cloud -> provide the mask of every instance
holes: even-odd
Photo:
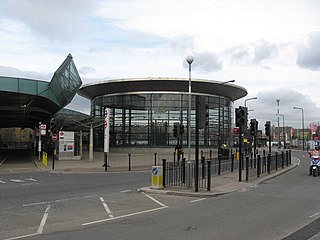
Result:
[[[193,49],[195,44],[194,43],[194,38],[191,36],[184,35],[180,35],[171,39],[169,42],[170,47],[175,51],[186,51]]]
[[[53,39],[68,39],[73,38],[76,36],[80,36],[83,32],[85,24],[83,24],[85,18],[86,19],[96,6],[96,1],[76,0],[57,0],[53,1],[35,0],[30,1],[12,0],[2,0],[0,11],[1,18],[11,19],[24,24],[31,29],[31,31],[35,32],[41,35],[41,36]]]
[[[45,73],[29,71],[24,71],[20,70],[17,68],[5,66],[0,65],[0,76],[6,76],[13,77],[26,78],[42,80],[50,81],[52,77],[53,73]]]
[[[79,73],[85,75],[92,73],[96,73],[96,69],[92,67],[86,66],[84,66],[79,69]]]
[[[271,68],[263,65],[263,61],[266,60],[270,59],[276,55],[278,54],[278,47],[277,45],[262,39],[260,41],[237,46],[230,48],[225,51],[226,53],[231,55],[231,59],[232,61],[237,63],[259,65],[264,68],[269,69]]]
[[[320,38],[320,32],[313,32],[308,35],[307,38],[306,42],[299,45],[297,51],[297,63],[300,67],[309,69],[314,70],[319,70],[320,68],[320,44],[319,46]]]
[[[223,66],[222,61],[220,61],[218,57],[215,53],[207,52],[203,52],[199,53],[193,53],[194,61],[192,64],[192,69],[193,69],[200,72],[210,72],[217,71],[221,70]],[[188,68],[188,64],[184,59],[183,64],[184,68]]]
[[[307,126],[313,122],[317,122],[320,117],[320,108],[316,107],[316,105],[309,96],[292,89],[282,88],[268,91],[261,91],[256,94],[257,100],[247,101],[247,108],[254,111],[249,111],[249,119],[254,118],[258,119],[260,125],[259,129],[263,129],[265,121],[271,121],[275,125],[277,125],[277,117],[278,107],[276,99],[280,99],[279,106],[279,113],[284,115],[285,126],[291,126],[295,128],[301,128],[301,112],[292,108],[295,107],[299,107],[303,108],[304,112],[305,120],[305,126]],[[239,100],[235,103],[235,108],[239,105],[244,106],[244,100],[250,98],[250,96],[246,97],[246,98]],[[282,126],[283,117],[280,117],[280,126]]]
[[[246,61],[244,60],[250,56],[250,49],[246,46],[237,46],[226,50],[226,51],[230,53],[231,55],[232,60],[237,62],[241,62]]]
[[[256,64],[260,64],[263,60],[271,58],[271,57],[277,53],[277,47],[275,44],[271,44],[271,43],[264,40],[261,40],[261,41],[255,44],[254,51],[253,63]]]

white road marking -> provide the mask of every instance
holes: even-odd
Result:
[[[125,193],[133,191],[131,190],[124,190],[119,192],[124,193]]]
[[[114,220],[128,217],[138,215],[145,213],[151,212],[159,210],[166,208],[168,208],[168,206],[163,206],[165,207],[161,207],[153,209],[143,211],[129,214],[116,217],[112,218],[104,219],[91,222],[80,224],[83,226],[95,224],[103,222],[111,221]]]
[[[49,212],[50,208],[50,205],[48,205],[46,209],[40,224],[37,232],[39,234],[43,233],[43,229],[45,225]]]
[[[61,199],[49,201],[39,202],[35,203],[25,204],[22,205],[23,207],[32,206],[45,204],[52,203],[62,202],[66,201],[77,200],[89,198],[97,197],[97,195],[91,195],[93,196],[88,196],[78,197],[65,199]]]
[[[104,197],[100,197],[100,201],[101,201],[104,207],[110,218],[113,218],[114,217],[110,209],[106,203],[105,202],[103,198]]]
[[[0,183],[5,184],[7,182],[5,182],[1,180],[0,179]]]
[[[147,194],[143,192],[141,192],[141,193],[150,199],[158,204],[163,207],[168,207],[166,205],[160,202]]]
[[[21,183],[25,181],[18,179],[17,179],[11,179],[10,181],[18,183]]]
[[[190,201],[192,203],[201,201],[207,199],[205,198],[201,198],[199,199],[198,199]]]
[[[8,153],[4,158],[2,162],[1,161],[0,166],[5,162],[9,155]]]
[[[314,214],[310,216],[308,217],[311,218],[312,218],[320,214],[320,212],[318,212]]]
[[[32,178],[25,178],[25,180],[37,182],[37,180]]]
[[[27,238],[33,236],[39,235],[39,233],[32,233],[34,234],[30,234],[19,236],[6,239],[3,240],[14,240],[18,239]]]

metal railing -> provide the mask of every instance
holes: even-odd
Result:
[[[249,179],[260,177],[265,174],[269,174],[273,172],[288,166],[291,164],[291,150],[279,153],[278,152],[266,155],[264,151],[263,156],[259,155],[253,156],[253,153],[249,156],[242,156],[242,170],[239,169],[239,160],[236,160],[235,155],[225,156],[218,155],[216,158],[206,160],[205,156],[203,153],[199,163],[198,172],[198,177],[199,187],[210,189],[211,179],[212,177],[227,173],[230,173],[239,170],[239,176],[244,175],[244,179],[240,178],[239,181],[246,180],[244,181],[249,181]],[[195,182],[195,161],[188,162],[184,159],[179,162],[169,162],[165,159],[162,159],[163,173],[163,186],[180,186],[193,187]],[[191,180],[188,185],[189,178]]]

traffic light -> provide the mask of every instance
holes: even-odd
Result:
[[[255,136],[257,131],[257,123],[256,119],[251,119],[250,122],[250,134],[253,136]]]
[[[209,106],[206,102],[205,104],[205,99],[206,98],[202,97],[200,99],[199,117],[199,128],[202,129],[203,129],[209,125]]]
[[[180,134],[182,135],[183,134],[185,130],[184,129],[184,125],[182,123],[180,126]]]
[[[178,123],[174,123],[173,133],[175,138],[177,138],[179,136],[180,132],[180,124]]]
[[[56,122],[54,118],[51,118],[50,123],[50,131],[51,133],[55,133],[56,129]]]
[[[266,136],[271,136],[271,132],[270,125],[271,125],[270,121],[267,121],[265,124],[265,132]]]
[[[247,108],[242,106],[238,106],[240,107],[235,109],[236,119],[236,127],[242,128],[243,130],[247,128]]]

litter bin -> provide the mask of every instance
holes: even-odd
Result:
[[[151,178],[152,184],[151,188],[156,189],[164,188],[163,187],[162,183],[163,179],[163,167],[161,166],[152,166],[151,175],[152,175]]]

